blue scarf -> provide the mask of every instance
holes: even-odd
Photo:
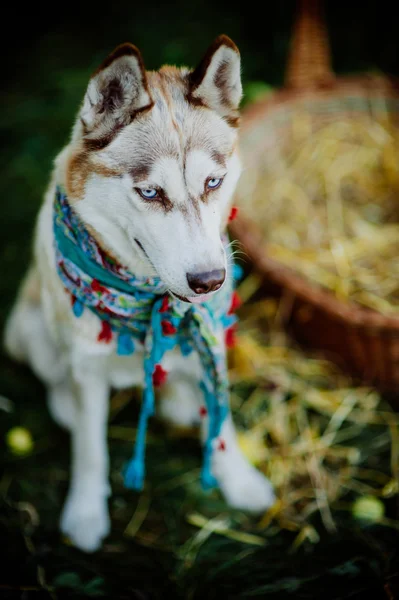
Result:
[[[228,381],[225,348],[217,339],[220,326],[231,332],[236,320],[234,313],[233,279],[240,277],[240,268],[235,264],[232,278],[228,276],[220,291],[204,304],[189,304],[169,295],[166,287],[158,277],[136,277],[104,252],[88,231],[69,203],[62,187],[57,187],[54,205],[54,231],[57,269],[64,286],[71,296],[72,309],[76,317],[80,317],[86,308],[98,315],[101,322],[98,341],[107,344],[116,336],[118,355],[127,355],[134,352],[136,339],[144,345],[144,390],[133,455],[125,470],[124,479],[126,488],[139,490],[143,488],[145,472],[145,443],[148,418],[154,414],[154,387],[163,383],[167,375],[161,364],[164,353],[178,346],[184,356],[197,351],[202,362],[203,376],[200,386],[203,393],[209,420],[208,436],[204,446],[204,455],[201,479],[204,489],[215,487],[217,483],[211,472],[212,441],[219,435],[224,420],[229,411],[228,398]]]

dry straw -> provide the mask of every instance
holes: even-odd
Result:
[[[310,281],[330,290],[341,300],[350,300],[385,314],[399,314],[399,140],[389,115],[359,115],[357,119],[331,116],[332,122],[320,126],[301,106],[285,115],[286,120],[284,141],[280,143],[273,153],[262,147],[261,140],[270,143],[270,123],[260,124],[257,133],[260,137],[255,149],[251,137],[243,135],[242,148],[247,166],[238,189],[237,202],[245,211],[246,216],[259,224],[266,244],[268,255],[301,274]]]
[[[269,533],[279,528],[298,532],[298,543],[308,538],[316,542],[319,536],[313,525],[315,513],[319,513],[326,529],[333,532],[336,528],[334,514],[340,500],[351,493],[352,497],[369,495],[382,498],[389,497],[399,492],[399,417],[382,399],[375,389],[357,386],[331,362],[302,352],[290,343],[280,328],[280,306],[276,300],[262,300],[257,302],[247,303],[242,307],[238,342],[231,354],[231,378],[233,386],[233,404],[244,427],[238,437],[243,450],[256,466],[265,472],[275,486],[279,501],[261,520],[259,526]],[[256,275],[255,282],[246,280],[241,291],[244,296],[247,289],[251,295],[256,285]],[[382,457],[390,451],[390,468],[384,470]]]

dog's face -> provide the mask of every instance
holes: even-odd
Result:
[[[66,176],[68,194],[80,215],[109,250],[128,261],[138,254],[156,272],[173,294],[190,301],[201,301],[221,287],[224,281],[227,265],[221,238],[229,212],[229,203],[240,173],[237,145],[238,106],[241,98],[240,59],[237,48],[229,38],[220,36],[194,71],[165,67],[157,72],[146,72],[138,49],[128,44],[122,45],[106,60],[91,80],[74,130],[72,148]]]

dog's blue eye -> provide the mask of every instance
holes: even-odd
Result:
[[[146,199],[153,199],[157,197],[158,193],[157,189],[149,188],[147,189],[142,189],[140,190],[140,194]]]
[[[207,183],[207,187],[211,189],[215,189],[220,186],[222,182],[222,178],[210,178]]]

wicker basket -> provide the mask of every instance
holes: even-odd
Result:
[[[290,301],[290,326],[298,340],[323,351],[365,382],[395,392],[399,391],[399,318],[385,316],[377,312],[363,308],[359,305],[338,300],[333,293],[318,287],[269,256],[257,224],[241,213],[231,225],[231,233],[242,243],[247,254],[267,282],[272,284]],[[258,136],[275,129],[270,142],[270,152],[284,133],[284,116],[297,105],[308,107],[313,120],[330,119],[335,110],[353,117],[360,110],[374,112],[381,107],[392,112],[399,128],[399,82],[393,78],[374,75],[366,75],[359,77],[336,78],[331,69],[329,47],[320,5],[317,0],[302,0],[299,4],[298,16],[295,24],[285,85],[283,89],[264,100],[258,102],[243,111],[242,136]],[[399,409],[399,399],[395,404]]]

